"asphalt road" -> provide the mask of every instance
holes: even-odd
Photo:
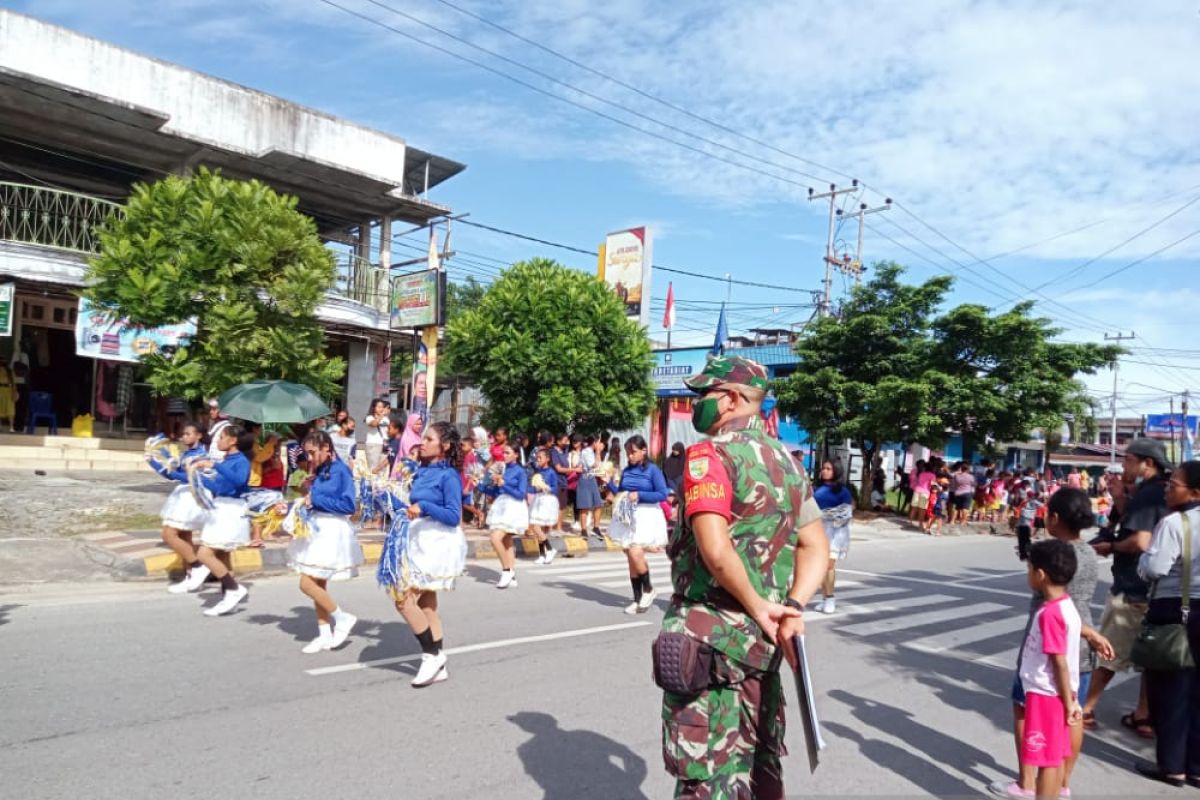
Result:
[[[408,686],[420,651],[370,574],[334,588],[341,605],[362,618],[351,640],[340,650],[306,657],[299,648],[316,633],[312,611],[291,577],[254,580],[248,603],[233,616],[212,620],[199,612],[218,598],[215,588],[190,596],[169,596],[159,584],[20,587],[0,593],[0,782],[4,796],[40,798],[290,798],[294,797],[529,798],[662,798],[672,793],[660,756],[659,695],[650,678],[649,650],[662,610],[633,618],[620,613],[630,591],[620,554],[596,554],[547,566],[519,565],[519,589],[496,591],[494,562],[471,564],[457,591],[443,597],[450,680],[419,691]],[[827,745],[816,773],[810,776],[793,701],[785,779],[793,796],[977,796],[1014,769],[1008,686],[1029,600],[1022,568],[1012,554],[1012,540],[972,535],[937,539],[892,533],[853,544],[836,615],[809,614],[809,637]],[[1127,765],[1151,748],[1119,727],[1118,715],[1133,706],[1135,680],[1113,687],[1097,712],[1102,729],[1089,737],[1073,783],[1075,797],[1168,795],[1180,792],[1142,780]],[[667,587],[667,562],[660,557],[653,568],[658,587]]]

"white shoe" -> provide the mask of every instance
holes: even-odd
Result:
[[[628,605],[624,608],[623,613],[627,615],[634,615],[639,613],[640,609],[639,603],[636,600]]]
[[[189,593],[197,591],[202,587],[210,574],[210,570],[207,566],[201,565],[192,569],[180,583],[172,585],[168,590],[172,593]]]
[[[207,616],[214,617],[224,615],[230,613],[243,600],[248,596],[248,589],[243,585],[239,584],[236,590],[226,592],[221,601],[212,607],[207,609],[203,613]]]
[[[547,565],[551,564],[554,561],[557,554],[553,548],[550,548],[545,554],[543,563]]]
[[[502,571],[499,581],[497,584],[496,588],[500,589],[504,589],[517,586],[517,582],[514,571]]]
[[[543,565],[548,562],[546,562],[544,554],[539,554],[534,563],[538,565]]]
[[[358,619],[356,616],[346,613],[341,620],[335,620],[334,627],[329,649],[335,649],[345,643]]]
[[[831,614],[835,613],[836,607],[835,597],[826,597],[823,602],[821,608],[821,612],[825,614]]]
[[[418,672],[411,685],[415,687],[424,687],[436,682],[445,681],[448,677],[446,668],[447,658],[443,650],[436,655],[423,654]]]
[[[304,654],[313,654],[331,649],[333,638],[331,637],[320,636],[310,642],[300,651]]]
[[[642,597],[638,604],[639,613],[643,613],[651,608],[657,596],[657,591],[652,589],[648,592],[644,592]]]

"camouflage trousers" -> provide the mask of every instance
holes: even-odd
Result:
[[[677,779],[675,797],[690,800],[780,800],[784,797],[781,758],[787,752],[784,743],[784,695],[778,670],[763,671],[751,670],[716,652],[714,668],[715,687],[693,696],[664,692],[663,711],[663,753],[666,770]]]

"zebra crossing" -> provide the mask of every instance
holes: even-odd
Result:
[[[1001,669],[1011,669],[1024,629],[1028,607],[1028,594],[1019,590],[984,587],[956,582],[949,578],[944,583],[860,572],[851,577],[838,578],[838,613],[829,615],[809,612],[805,621],[842,637],[925,653],[961,659]],[[616,553],[594,556],[579,562],[560,560],[551,565],[519,569],[522,583],[532,582],[558,588],[569,585],[581,585],[608,590],[621,596],[629,591],[628,569],[624,557]],[[670,590],[670,563],[664,555],[648,555],[652,582],[664,597]]]

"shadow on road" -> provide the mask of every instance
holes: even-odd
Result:
[[[273,625],[283,632],[292,636],[295,641],[309,641],[316,636],[317,631],[315,615],[311,605],[299,605],[291,607],[289,616],[273,614],[250,614],[243,618],[245,622],[262,626]]]
[[[936,796],[977,794],[980,786],[986,786],[992,779],[992,773],[1005,771],[1005,767],[991,754],[937,729],[920,723],[911,712],[841,690],[829,692],[829,697],[849,706],[853,715],[864,724],[864,730],[879,730],[911,745],[913,749],[909,751],[886,742],[867,738],[841,726],[830,725],[830,730],[856,742],[866,757]],[[941,766],[952,765],[955,772],[963,773],[973,781],[973,786]],[[932,754],[933,761],[917,753]]]
[[[623,744],[591,731],[562,729],[554,717],[545,713],[525,711],[508,716],[508,720],[533,736],[518,747],[517,751],[528,775],[536,781],[543,791],[543,800],[584,800],[591,798],[610,800],[646,800],[641,786],[647,776],[646,762]]]
[[[0,626],[10,622],[9,616],[11,612],[23,606],[19,604],[7,604],[5,605],[0,605]]]
[[[566,581],[548,581],[545,586],[563,591],[567,596],[573,599],[615,608],[622,608],[632,600],[631,596],[622,595],[607,589],[593,587],[585,584]]]

